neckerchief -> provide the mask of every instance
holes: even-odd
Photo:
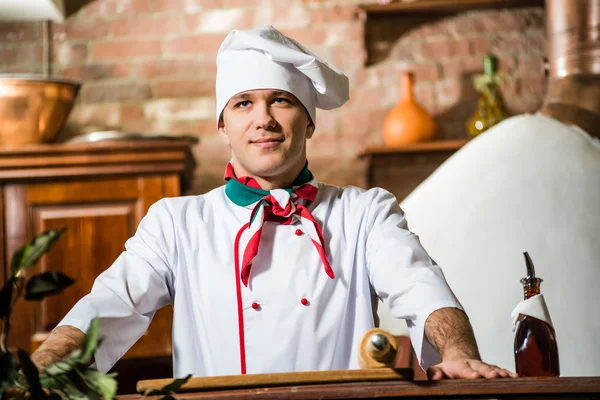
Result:
[[[311,239],[322,261],[325,271],[330,278],[334,279],[334,273],[327,259],[324,245],[323,234],[320,226],[307,208],[298,201],[304,199],[310,202],[314,201],[318,192],[318,188],[316,180],[306,165],[290,188],[276,189],[269,191],[263,190],[255,179],[250,177],[236,177],[232,165],[228,163],[224,177],[227,182],[225,192],[228,198],[238,206],[253,207],[249,222],[242,226],[236,237],[234,252],[236,267],[239,262],[239,242],[241,235],[247,228],[250,232],[251,237],[244,251],[241,272],[241,279],[246,287],[248,284],[252,263],[258,252],[263,225],[267,221],[288,225],[299,221]]]

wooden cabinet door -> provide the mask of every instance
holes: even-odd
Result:
[[[49,229],[67,228],[65,233],[36,267],[31,269],[27,275],[48,271],[59,271],[74,279],[75,283],[60,294],[49,297],[40,302],[28,302],[21,300],[15,308],[12,320],[10,346],[30,349],[48,332],[55,327],[78,300],[90,291],[96,277],[111,265],[124,249],[124,242],[135,233],[138,224],[151,205],[163,197],[178,195],[178,176],[153,176],[53,183],[17,184],[6,185],[4,189],[4,206],[6,250],[8,256],[33,236]],[[172,311],[170,306],[158,311],[149,329],[125,357],[171,355],[171,333]]]

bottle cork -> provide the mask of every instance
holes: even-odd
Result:
[[[359,347],[358,356],[359,366],[361,369],[382,368],[393,368],[395,365],[395,361],[398,351],[398,345],[395,337],[388,332],[378,328],[373,328],[366,332],[361,341]]]

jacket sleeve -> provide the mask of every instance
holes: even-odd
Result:
[[[382,189],[373,189],[366,192],[370,205],[366,217],[367,240],[367,248],[366,252],[368,273],[371,284],[377,295],[388,307],[393,317],[406,320],[413,347],[423,369],[427,368],[440,362],[440,357],[425,337],[425,322],[431,313],[441,308],[450,307],[462,309],[462,307],[449,287],[441,269],[429,256],[416,235],[409,231],[406,219],[395,198],[392,194]]]
[[[125,243],[125,250],[110,267],[97,277],[89,294],[84,297],[71,309],[58,326],[69,325],[86,332],[93,318],[98,317],[100,334],[103,341],[94,354],[97,369],[106,372],[116,363],[147,329],[156,311],[168,304],[172,304],[174,283],[174,264],[176,249],[173,220],[162,199],[150,207],[146,216],[142,219],[134,236]]]

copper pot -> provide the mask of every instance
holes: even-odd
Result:
[[[0,146],[4,147],[9,146],[45,143],[52,142],[65,123],[72,109],[81,84],[78,82],[60,78],[37,75],[22,75],[0,74]]]

